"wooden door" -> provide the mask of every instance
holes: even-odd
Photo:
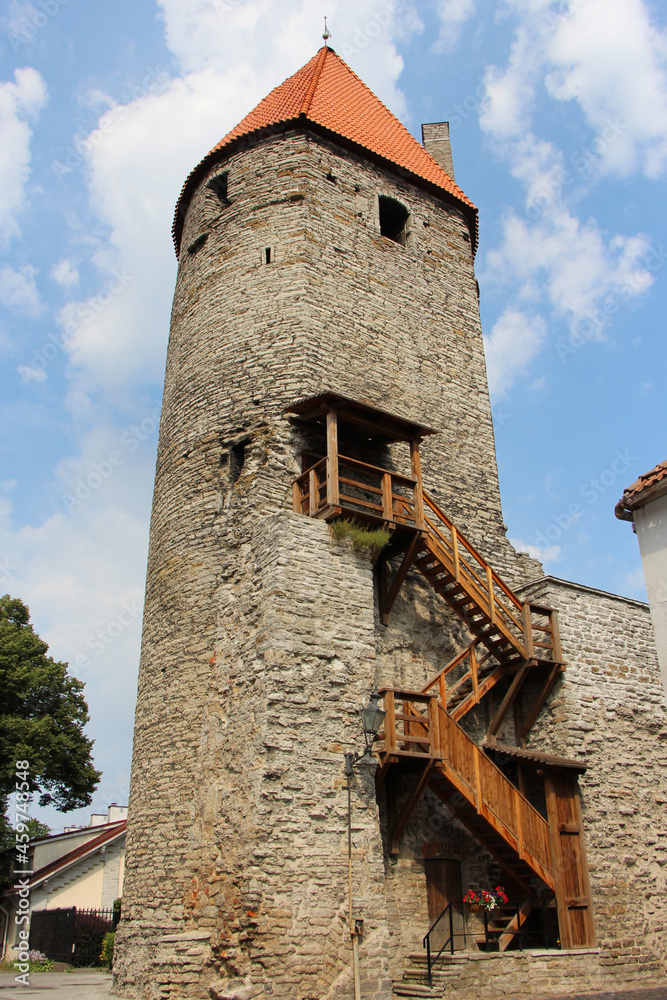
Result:
[[[429,858],[424,861],[425,866],[429,925],[429,929],[451,902],[452,922],[447,914],[440,920],[431,937],[431,953],[435,954],[446,945],[448,951],[450,947],[449,939],[452,930],[454,937],[454,950],[463,950],[465,946],[464,925],[462,899],[461,865],[459,861],[440,858]]]
[[[596,943],[589,876],[585,848],[583,824],[579,790],[576,776],[565,773],[554,773],[546,777],[545,784],[555,886],[561,944],[563,949],[593,947]]]

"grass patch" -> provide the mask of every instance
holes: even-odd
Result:
[[[387,545],[391,537],[391,533],[385,528],[368,528],[354,520],[346,519],[340,519],[330,522],[330,527],[334,536],[340,540],[346,538],[350,539],[355,550],[362,552],[369,552],[375,556]]]

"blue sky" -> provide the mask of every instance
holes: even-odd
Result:
[[[176,270],[170,231],[174,202],[191,167],[269,90],[299,68],[321,46],[322,16],[328,14],[332,46],[419,138],[421,122],[450,120],[456,180],[480,209],[481,240],[477,263],[505,516],[514,544],[542,556],[547,573],[629,596],[645,598],[637,543],[629,525],[616,521],[612,510],[624,487],[664,458],[667,253],[664,183],[667,170],[667,42],[663,9],[639,0],[293,0],[99,0],[11,0],[0,7],[0,336],[3,435],[0,447],[0,588],[28,602],[36,629],[86,684],[96,762],[105,774],[92,808],[127,799],[150,503],[170,306]],[[55,828],[86,820],[90,809],[65,817],[47,810],[40,813]]]

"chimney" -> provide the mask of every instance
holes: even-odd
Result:
[[[450,140],[449,122],[422,124],[422,141],[425,149],[449,176],[453,180],[455,180]]]

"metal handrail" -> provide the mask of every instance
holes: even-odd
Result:
[[[467,945],[467,938],[466,923],[464,919],[464,932],[455,934],[453,927],[453,906],[467,906],[470,910],[470,904],[463,902],[454,901],[449,903],[429,928],[423,939],[422,945],[426,948],[427,956],[427,963],[428,985],[432,987],[432,970],[445,950],[449,950],[450,954],[454,955],[455,937],[464,937],[464,949]],[[541,930],[533,930],[527,931],[523,928],[526,921],[521,922],[521,909],[526,900],[514,902],[502,905],[502,909],[506,911],[511,908],[516,916],[517,928],[513,933],[518,939],[518,950],[524,951],[524,939],[528,936],[540,936],[542,940],[542,945],[545,949],[549,949],[549,934],[546,916],[546,905],[544,899],[541,904],[542,924]],[[431,954],[431,935],[441,921],[448,914],[449,920],[449,936],[433,958]],[[489,911],[483,909],[485,949],[490,950],[489,946],[498,942],[489,936]]]

